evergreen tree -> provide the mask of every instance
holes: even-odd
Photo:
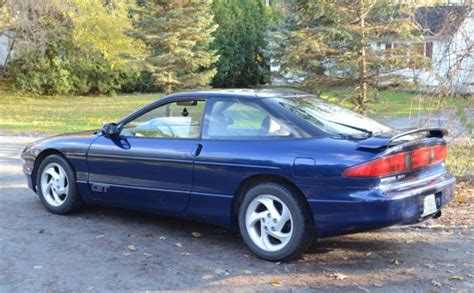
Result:
[[[355,94],[352,98],[357,110],[363,113],[367,112],[368,91],[372,89],[375,93],[377,84],[383,77],[393,77],[393,73],[398,69],[414,66],[424,66],[426,62],[423,57],[410,55],[410,43],[421,39],[420,29],[413,18],[413,8],[398,1],[357,0],[329,1],[325,0],[297,0],[292,14],[290,18],[291,27],[282,64],[288,73],[299,74],[304,77],[304,85],[316,92],[332,86],[348,85]],[[381,50],[377,48],[378,44],[390,43],[396,42],[396,46],[389,46],[385,49]]]
[[[208,1],[201,1],[197,0],[183,1],[163,0],[147,1],[141,0],[139,4],[138,15],[132,35],[143,41],[150,51],[144,59],[144,64],[147,71],[151,73],[157,84],[169,93],[178,88],[189,88],[207,86],[217,71],[213,66],[218,58],[216,52],[209,49],[210,44],[213,40],[212,33],[216,30]]]
[[[266,45],[265,35],[267,31],[269,23],[269,15],[270,11],[265,7],[263,0],[215,0],[212,5],[215,16],[215,20],[218,25],[218,30],[214,33],[215,39],[212,47],[216,49],[220,56],[217,66],[217,73],[212,82],[213,86],[218,87],[246,87],[261,84],[265,82],[269,74],[269,62],[264,56],[263,52]]]

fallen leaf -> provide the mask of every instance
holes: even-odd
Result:
[[[98,235],[94,238],[99,239],[105,237],[105,235],[101,234],[102,235]]]
[[[201,233],[197,232],[193,232],[191,233],[193,237],[197,238],[202,237]]]
[[[414,270],[414,268],[410,268],[405,270],[405,275],[414,275],[415,268]]]
[[[34,265],[33,268],[36,269],[43,269],[43,266],[41,265]]]
[[[449,280],[462,281],[464,278],[462,276],[454,275],[450,277],[449,276]]]
[[[443,286],[442,285],[439,281],[435,280],[432,280],[431,282],[434,286],[439,287]]]
[[[277,279],[272,279],[270,282],[271,285],[274,286],[279,286],[281,284],[280,281],[276,280]]]
[[[153,256],[153,254],[145,252],[144,251],[144,255],[148,257]]]
[[[400,263],[401,262],[397,259],[393,259],[392,261],[391,259],[391,263],[395,265],[399,265]]]
[[[431,269],[435,269],[437,267],[434,265],[429,263],[426,263],[422,265],[424,266]]]
[[[138,249],[134,246],[136,245],[129,245],[127,246],[128,250],[132,251],[136,251]]]
[[[204,280],[210,280],[214,278],[214,276],[212,275],[205,275],[201,278]]]
[[[370,256],[372,253],[373,252],[369,252],[365,254],[366,257]]]
[[[334,279],[339,280],[343,280],[347,279],[347,276],[341,273],[330,273],[332,274],[328,274],[327,276]]]
[[[252,274],[252,271],[248,270],[244,270],[244,272],[243,270],[244,274],[248,275]]]
[[[182,248],[183,247],[181,243],[176,243],[175,245],[180,248]]]

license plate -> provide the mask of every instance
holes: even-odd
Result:
[[[424,198],[423,211],[423,215],[422,213],[421,217],[424,217],[432,214],[436,212],[437,210],[435,196],[436,195],[432,194],[427,196]]]

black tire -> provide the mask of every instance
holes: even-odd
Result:
[[[36,178],[37,192],[42,203],[44,207],[52,213],[57,214],[65,215],[79,210],[83,206],[83,202],[80,196],[79,191],[76,184],[76,178],[75,173],[70,165],[65,158],[58,154],[54,154],[45,158],[40,164],[38,170],[36,174]],[[42,191],[41,180],[41,176],[46,166],[52,163],[55,163],[61,166],[65,171],[68,183],[68,193],[64,201],[61,205],[56,207],[49,204],[45,198],[45,196]]]
[[[247,191],[239,208],[238,216],[240,232],[247,246],[254,254],[263,259],[271,261],[287,261],[298,257],[311,245],[315,236],[315,228],[313,218],[308,206],[304,199],[291,188],[282,184],[272,183],[263,183],[255,186]],[[248,208],[252,201],[260,195],[271,195],[279,199],[288,207],[293,219],[293,233],[288,243],[282,249],[275,251],[267,251],[261,248],[253,242],[246,227],[245,219]]]

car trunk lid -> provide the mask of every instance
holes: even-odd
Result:
[[[448,133],[445,129],[439,128],[423,128],[400,131],[379,135],[365,139],[357,143],[357,149],[364,151],[377,152],[378,154],[370,160],[350,167],[344,171],[344,175],[348,177],[367,178],[382,177],[410,173],[416,173],[424,170],[445,160],[447,153],[446,141],[442,138]]]

